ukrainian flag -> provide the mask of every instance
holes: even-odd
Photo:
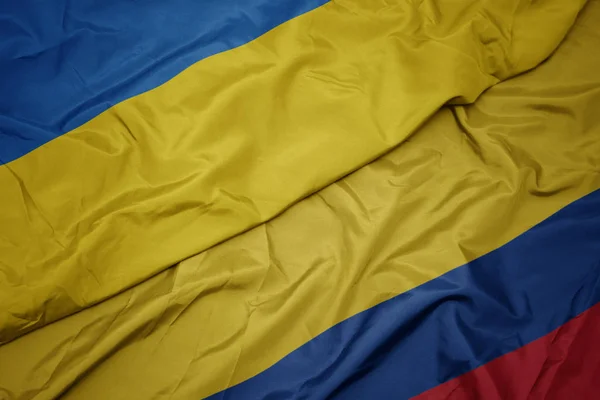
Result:
[[[600,391],[600,118],[600,0],[168,0],[19,0],[0,4],[0,399],[480,399],[596,399]]]

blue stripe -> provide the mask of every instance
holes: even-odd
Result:
[[[600,301],[600,191],[596,191],[572,204],[504,246],[476,260],[338,324],[292,353],[269,369],[251,379],[211,397],[220,399],[406,399],[462,374],[545,335]]]
[[[88,121],[115,104],[162,84],[199,60],[246,43],[282,23],[323,4],[327,0],[143,0],[54,0],[50,1],[28,0],[6,0],[0,9],[0,164],[9,162]]]

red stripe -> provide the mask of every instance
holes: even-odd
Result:
[[[474,370],[431,389],[412,399],[419,400],[439,400],[443,399],[460,400],[470,399],[505,400],[534,399],[555,400],[574,399],[600,399],[600,305],[596,305],[550,333],[512,352],[498,358]]]

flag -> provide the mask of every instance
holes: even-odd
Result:
[[[3,12],[3,36],[11,38],[1,48],[1,96],[0,239],[0,388],[11,398],[159,398],[411,398],[564,398],[565,393],[588,399],[598,389],[591,372],[572,374],[566,364],[594,372],[598,359],[582,359],[582,349],[592,345],[598,290],[600,148],[594,110],[597,103],[597,2],[527,1],[414,2],[406,1],[262,2],[86,2],[9,6]]]

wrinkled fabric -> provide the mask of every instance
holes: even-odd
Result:
[[[324,4],[327,0],[221,0],[217,1],[173,0],[166,2],[158,0],[132,1],[110,0],[46,1],[21,0],[3,2],[0,12],[0,91],[0,98],[0,164],[13,161],[49,141],[76,128],[119,102],[159,86],[199,60],[244,44],[286,21]]]
[[[533,228],[492,252],[337,324],[292,352],[274,365],[256,376],[209,398],[213,400],[226,399],[370,399],[407,399],[513,351],[541,337],[600,302],[600,190],[572,203]],[[487,398],[484,392],[480,398]]]
[[[600,305],[596,305],[549,334],[541,338],[466,374],[438,386],[415,397],[414,400],[475,400],[483,398],[490,400],[498,400],[511,399],[515,400],[538,399],[550,400],[579,399],[596,399],[600,390],[600,343],[597,339],[600,334]]]
[[[287,355],[337,323],[497,249],[571,203],[600,188],[600,136],[596,111],[600,105],[599,77],[600,57],[595,56],[600,39],[595,30],[600,17],[599,1],[591,1],[571,32],[550,60],[534,70],[489,89],[473,106],[446,106],[394,151],[295,205],[275,219],[201,253],[108,300],[31,333],[0,347],[0,387],[9,398],[115,398],[202,398],[246,380],[271,367]]]
[[[586,1],[475,0],[463,3],[395,0],[337,0],[290,20],[247,44],[199,61],[160,87],[118,103],[81,126],[0,167],[0,276],[0,343],[6,343],[20,335],[96,303],[144,281],[176,263],[275,216],[292,203],[361,166],[405,140],[445,102],[468,103],[493,84],[536,66],[557,47]]]

